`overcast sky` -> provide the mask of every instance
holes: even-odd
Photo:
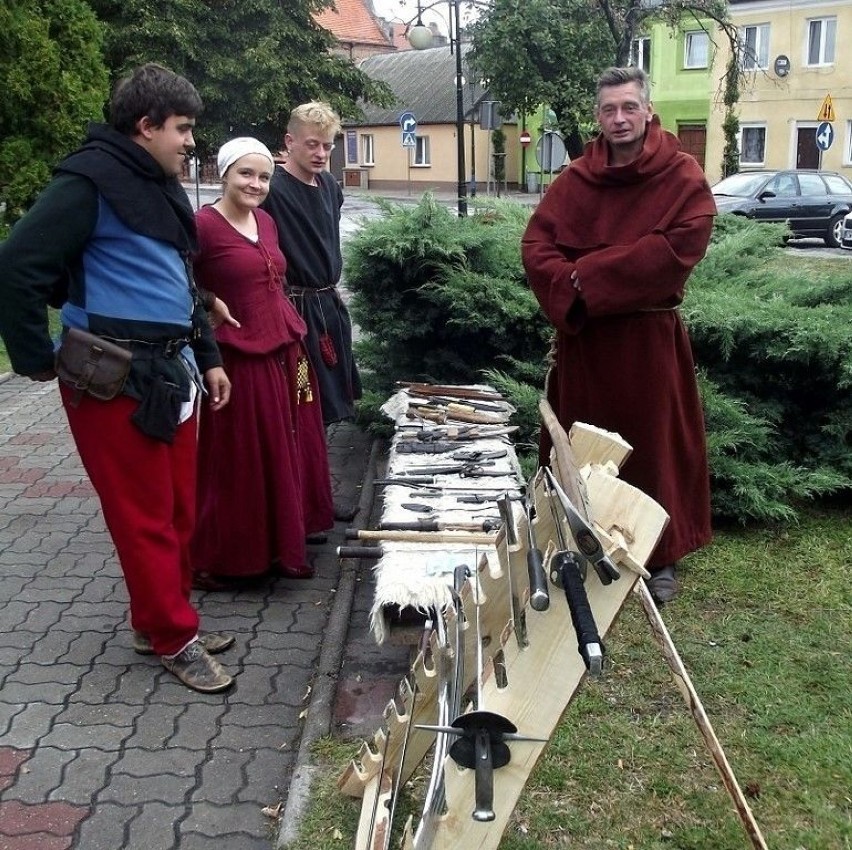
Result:
[[[405,21],[415,17],[417,13],[417,5],[416,0],[373,0],[373,7],[377,15],[389,19],[399,18]]]
[[[418,6],[417,0],[373,0],[373,7],[377,15],[389,19],[400,19],[407,22],[416,18]],[[422,17],[425,23],[435,22],[438,26],[440,31],[446,34],[451,8],[449,0],[441,0],[433,4],[425,0],[421,0],[421,8],[434,4],[434,9],[424,11]],[[461,6],[462,28],[471,15],[470,6],[461,0]]]

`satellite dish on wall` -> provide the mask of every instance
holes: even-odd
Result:
[[[783,54],[776,57],[774,64],[774,70],[777,76],[782,78],[787,76],[791,68],[790,58]]]

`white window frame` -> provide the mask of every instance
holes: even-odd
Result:
[[[742,66],[744,70],[763,70],[769,68],[770,23],[765,23],[746,25],[740,28],[740,37],[743,45]],[[748,51],[747,44],[748,33],[751,29],[755,34],[754,43],[754,51]]]
[[[837,19],[833,16],[806,19],[805,48],[804,64],[809,67],[816,67],[829,66],[835,64],[837,33]],[[814,28],[817,26],[818,32],[818,40],[817,51],[818,55],[815,62],[811,62],[811,58]]]
[[[375,155],[374,138],[373,134],[360,134],[360,145],[361,165],[366,166],[371,166],[375,165]]]
[[[759,167],[763,167],[765,164],[767,145],[767,128],[765,123],[759,122],[749,123],[741,124],[738,136],[738,149],[740,153],[740,165],[752,168]],[[762,132],[763,136],[763,155],[761,159],[757,160],[744,159],[745,139],[747,131]]]
[[[632,40],[631,44],[629,65],[641,68],[647,73],[650,73],[651,49],[651,36],[640,36]]]
[[[427,134],[426,136],[416,135],[415,138],[416,145],[413,151],[413,167],[431,167],[431,149],[430,138]]]
[[[845,144],[843,150],[843,166],[852,166],[852,120],[846,120],[846,133]]]
[[[709,33],[703,29],[684,32],[684,69],[705,69],[709,67],[710,55],[710,40]],[[695,51],[695,41],[705,41],[705,48],[703,62],[691,62],[691,56]]]

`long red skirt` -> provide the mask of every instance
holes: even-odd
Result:
[[[296,343],[269,355],[248,355],[224,345],[220,348],[233,389],[228,406],[214,413],[203,405],[200,422],[197,526],[192,544],[193,570],[223,577],[249,577],[267,573],[274,561],[284,574],[301,577],[312,574],[306,562],[305,536],[333,526],[333,506],[326,444],[316,380],[311,372],[313,400],[296,402],[296,362],[302,348]]]

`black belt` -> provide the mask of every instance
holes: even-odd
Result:
[[[176,357],[185,345],[190,343],[189,337],[178,338],[155,342],[132,339],[119,339],[104,337],[128,349],[133,353],[134,359],[144,360],[155,359],[172,359]]]
[[[332,291],[337,288],[335,283],[320,287],[304,287],[288,285],[287,288],[290,294],[296,295],[315,294],[322,292]]]

